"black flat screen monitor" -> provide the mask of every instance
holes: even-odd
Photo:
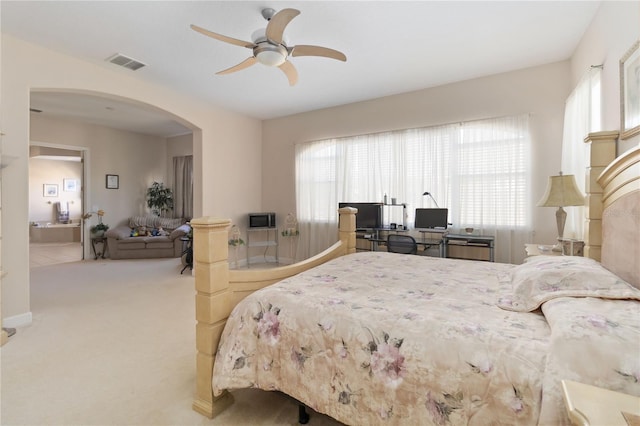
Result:
[[[417,208],[415,212],[415,228],[419,230],[442,230],[447,228],[448,224],[448,208]]]
[[[380,229],[383,225],[383,203],[361,202],[339,202],[339,208],[348,207],[352,207],[358,209],[356,216],[356,229],[361,230]]]

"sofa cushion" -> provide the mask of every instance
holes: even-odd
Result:
[[[184,223],[185,223],[185,219],[183,218],[169,218],[157,217],[156,227],[161,227],[166,230],[170,231],[175,229],[179,227]]]
[[[129,227],[132,228],[146,227],[152,229],[157,227],[157,221],[159,218],[155,216],[133,216],[129,218]]]
[[[173,248],[174,244],[168,237],[164,236],[158,236],[154,237],[144,237],[143,239],[146,244],[146,248],[155,248],[159,249],[164,248]]]
[[[144,249],[146,245],[144,240],[145,238],[130,237],[118,240],[118,250],[137,250]]]
[[[124,239],[130,237],[131,230],[129,227],[125,226],[117,226],[119,227],[112,228],[108,230],[105,234],[108,238],[117,239]]]
[[[173,230],[169,236],[170,239],[173,240],[176,238],[181,237],[188,234],[191,230],[191,228],[189,224],[184,224],[180,226]]]

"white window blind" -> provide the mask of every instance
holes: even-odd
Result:
[[[416,207],[435,207],[430,199],[422,195],[426,190],[432,194],[440,207],[449,207],[449,218],[456,228],[473,227],[489,235],[505,234],[512,238],[514,231],[524,235],[522,245],[530,233],[530,185],[528,116],[524,115],[423,128],[404,130],[313,142],[296,145],[296,184],[298,219],[303,231],[300,239],[301,255],[306,257],[317,253],[335,241],[335,228],[338,202],[365,202],[382,201],[384,194],[400,203],[406,203],[410,228]],[[385,211],[385,223],[402,223],[402,209],[387,207]],[[511,241],[506,241],[507,252],[515,244]],[[504,258],[511,259],[512,255],[505,252]]]

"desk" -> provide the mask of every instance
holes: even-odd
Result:
[[[421,236],[412,235],[416,241],[418,247],[422,247],[425,251],[430,248],[439,247],[438,256],[470,260],[481,260],[494,262],[494,237],[469,234],[449,234],[445,232],[437,232],[421,231]],[[386,244],[386,235],[381,235],[379,230],[374,232],[357,235],[359,241],[365,240],[369,243],[368,247],[356,244],[358,249],[376,251],[379,244]],[[399,233],[403,231],[390,231]]]
[[[414,237],[415,240],[418,247],[423,247],[424,250],[426,250],[433,247],[438,246],[439,252],[439,256],[442,257],[442,239],[423,239]],[[377,251],[379,244],[385,245],[388,239],[374,238],[363,238],[371,242],[372,246],[371,251]]]
[[[481,260],[494,262],[494,236],[484,236],[469,234],[445,234],[443,237],[443,257],[473,260]]]
[[[405,234],[414,237],[419,248],[422,247],[423,251],[427,250],[434,247],[438,247],[438,256],[443,258],[442,237],[436,238],[427,237],[423,232],[421,236],[412,235],[405,231],[382,229],[357,235],[356,248],[362,251],[377,251],[380,245],[386,245],[388,233]],[[364,241],[368,243],[366,245],[358,244],[358,241]],[[429,233],[430,234],[443,235],[439,232]]]

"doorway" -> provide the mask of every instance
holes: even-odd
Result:
[[[30,147],[29,170],[29,243],[30,267],[36,267],[84,260],[82,219],[84,199],[84,149],[58,145],[31,143]]]

